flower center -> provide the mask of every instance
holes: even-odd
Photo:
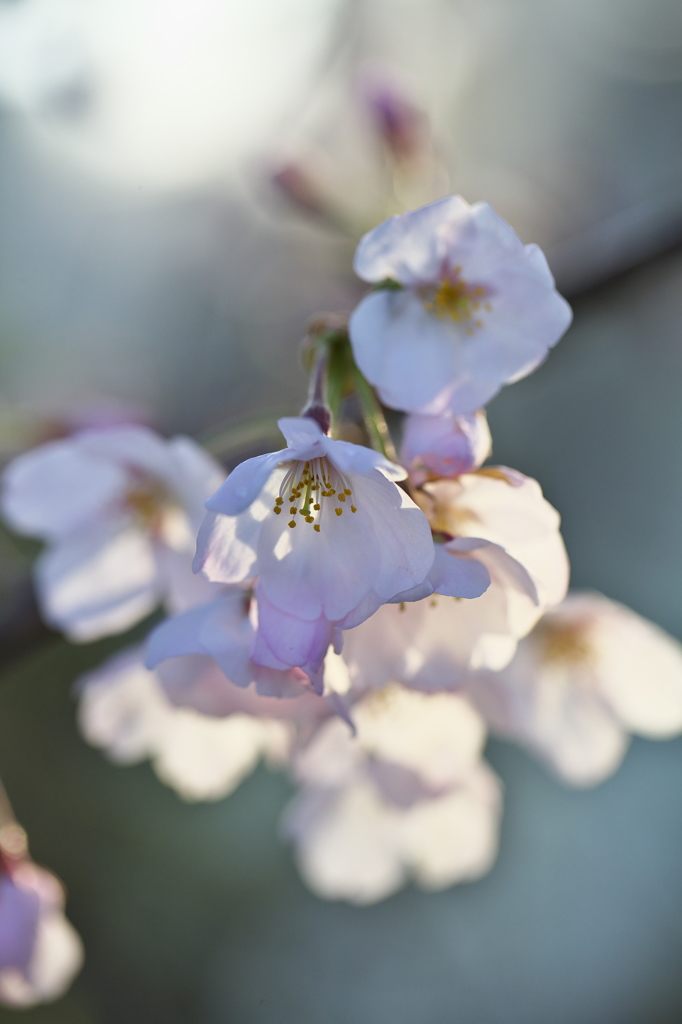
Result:
[[[322,514],[325,508],[333,510],[336,516],[340,517],[345,509],[354,514],[357,510],[356,506],[347,502],[353,494],[348,479],[324,457],[303,462],[299,461],[293,462],[281,483],[278,496],[272,511],[279,516],[288,501],[289,512],[292,517],[288,524],[290,528],[295,528],[297,524],[296,514],[303,516],[303,522],[313,525],[313,529],[319,533]]]
[[[467,334],[473,335],[476,328],[483,327],[483,321],[478,314],[482,308],[489,312],[492,308],[490,302],[486,301],[486,289],[479,285],[471,286],[461,279],[461,267],[457,266],[442,278],[439,284],[424,293],[424,307],[440,319],[448,318],[465,327]]]
[[[576,667],[588,665],[594,659],[595,651],[589,635],[589,630],[583,622],[565,623],[560,625],[546,622],[540,626],[542,647],[542,657],[545,664],[554,664],[561,663]]]
[[[161,487],[152,483],[146,484],[142,483],[129,489],[126,493],[124,501],[126,509],[131,512],[138,525],[142,528],[153,532],[160,530],[163,513],[169,502],[168,496]]]

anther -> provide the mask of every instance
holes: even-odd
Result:
[[[275,504],[278,505],[282,505],[283,503],[283,498],[280,496],[275,499]]]
[[[309,523],[313,522],[313,517],[309,515],[307,515],[305,521]]]
[[[296,522],[295,520],[291,520],[288,524],[290,528],[295,528],[296,524]]]
[[[345,488],[343,493],[346,495],[350,496],[352,494],[352,490],[349,488]]]
[[[313,506],[313,509],[317,511],[320,510],[320,506],[321,507],[319,503],[315,503]]]
[[[342,509],[337,507],[336,509],[335,507],[335,512],[337,516],[341,516],[342,514]]]
[[[351,506],[350,509],[352,513],[353,513],[357,512],[357,508],[355,506]]]
[[[290,509],[290,514],[295,515],[297,511],[297,507],[295,506],[291,506]]]
[[[319,533],[320,531],[320,526],[317,524],[315,524],[313,528],[315,531]]]
[[[338,495],[338,499],[341,503],[346,501],[346,496],[345,492],[340,492]]]
[[[277,506],[274,506],[273,511],[274,513],[278,515],[280,514],[282,510],[281,507]]]

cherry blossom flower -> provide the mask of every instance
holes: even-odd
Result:
[[[377,902],[398,889],[412,876],[424,888],[438,889],[485,874],[496,858],[501,797],[499,781],[479,759],[485,732],[482,721],[463,697],[447,694],[428,696],[411,692],[395,684],[360,700],[353,708],[356,736],[338,718],[323,724],[309,745],[295,756],[294,774],[303,787],[285,814],[284,833],[295,844],[298,863],[305,880],[317,895],[359,903]]]
[[[439,416],[408,415],[404,420],[401,450],[401,462],[407,468],[411,481],[417,486],[435,478],[452,478],[477,469],[491,453],[492,443],[486,415],[482,409],[474,414],[462,416],[445,415]]]
[[[157,776],[186,800],[217,800],[231,793],[263,758],[271,765],[279,765],[285,760],[301,726],[302,736],[331,711],[324,701],[308,692],[287,700],[259,696],[253,688],[245,689],[231,683],[211,658],[201,655],[178,657],[155,672],[145,669],[143,648],[131,648],[113,657],[96,671],[85,675],[76,685],[79,696],[78,720],[86,741],[103,750],[117,764],[133,764],[150,758]]]
[[[209,511],[199,533],[195,570],[203,570],[209,580],[228,584],[258,576],[258,636],[254,660],[274,667],[303,665],[319,689],[322,658],[338,631],[365,620],[382,603],[423,583],[435,557],[427,518],[394,480],[405,478],[406,472],[369,448],[329,438],[312,418],[300,417],[278,421],[289,446],[283,450],[251,459],[238,466],[207,504]]]
[[[455,538],[436,545],[436,557],[429,575],[434,593],[425,599],[404,605],[386,604],[372,618],[344,635],[343,656],[349,667],[355,690],[378,689],[393,679],[423,690],[456,689],[464,684],[472,668],[503,668],[513,656],[519,639],[527,634],[546,610],[563,599],[568,583],[568,561],[559,530],[559,515],[544,499],[537,482],[513,471],[497,467],[428,484],[417,495],[435,531]],[[438,567],[455,562],[487,572],[491,581],[488,590],[474,600],[453,600],[453,592],[438,579]]]
[[[503,385],[522,378],[534,370],[570,325],[571,309],[557,291],[542,251],[535,245],[524,246],[510,227],[485,203],[470,205],[457,195],[390,219],[363,237],[353,264],[359,277],[376,285],[388,280],[392,286],[373,291],[363,299],[350,318],[349,330],[356,362],[387,406],[416,413],[439,414],[447,411],[455,415],[471,413],[488,402]]]
[[[500,673],[481,672],[471,678],[468,692],[495,731],[528,747],[564,781],[574,786],[591,786],[615,773],[627,750],[630,733],[660,740],[682,733],[682,646],[666,633],[631,610],[596,593],[575,593],[543,618],[531,635],[522,642],[512,663]]]
[[[69,986],[82,965],[83,951],[80,938],[63,914],[65,892],[55,876],[31,862],[27,856],[9,857],[3,853],[0,869],[0,1003],[14,1007],[26,1007],[58,998]],[[23,830],[15,825],[2,828],[3,835],[12,829],[23,836]]]
[[[166,441],[145,427],[130,425],[86,431],[43,445],[16,458],[6,469],[1,507],[7,520],[16,531],[41,538],[47,543],[35,567],[38,596],[45,619],[75,641],[88,641],[125,630],[148,614],[162,600],[171,611],[186,608],[212,589],[188,571],[205,499],[225,476],[220,468],[199,446],[185,436]]]

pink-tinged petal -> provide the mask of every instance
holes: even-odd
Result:
[[[362,239],[355,254],[354,269],[358,276],[369,282],[378,282],[388,278],[396,280],[405,286],[432,280],[439,273],[445,251],[443,235],[445,225],[459,222],[468,215],[470,207],[460,196],[443,198],[420,209],[401,215],[392,217],[365,235]]]
[[[273,472],[280,463],[291,457],[288,448],[280,451],[248,459],[237,466],[231,473],[219,489],[205,503],[208,510],[228,516],[236,516],[248,509],[257,499]]]
[[[47,621],[65,632],[69,638],[78,642],[85,642],[126,630],[152,611],[160,599],[157,569],[153,548],[144,534],[131,527],[117,529],[117,523],[105,523],[64,541],[42,553],[36,565],[36,582],[41,609]]]
[[[293,667],[300,666],[306,669],[310,666],[315,673],[322,664],[333,637],[333,624],[323,617],[313,620],[300,619],[281,610],[270,602],[260,585],[258,593],[258,634],[265,642],[270,650],[284,665]],[[257,646],[254,650],[254,661],[259,662]]]
[[[439,414],[447,407],[449,395],[448,389],[457,369],[457,349],[460,344],[471,344],[474,339],[467,337],[464,329],[454,328],[448,322],[438,319],[428,312],[420,298],[411,292],[382,292],[374,292],[364,298],[349,319],[349,331],[355,359],[365,376],[376,388],[383,402],[390,407],[416,413]],[[461,412],[472,412],[484,403],[479,403]]]
[[[480,561],[469,557],[470,548],[466,551],[456,542],[447,545],[435,544],[435,559],[428,577],[434,592],[443,596],[447,596],[471,599],[479,597],[490,587],[490,573]]]
[[[83,452],[74,440],[52,442],[18,457],[9,464],[3,476],[2,511],[9,524],[18,532],[54,539],[64,536],[84,526],[94,519],[106,515],[111,507],[119,504],[127,485],[127,475],[121,467]]]
[[[401,460],[408,469],[413,482],[420,485],[432,477],[448,478],[471,472],[484,462],[491,452],[491,437],[484,410],[479,410],[476,414],[464,416],[443,415],[435,416],[407,415],[403,425],[403,437],[401,449]]]

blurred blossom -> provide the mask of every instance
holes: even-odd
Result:
[[[662,739],[682,733],[682,646],[662,630],[625,607],[595,593],[571,593],[561,606],[546,614],[531,635],[522,642],[512,663],[499,674],[484,672],[472,677],[468,690],[493,730],[528,747],[568,784],[579,786],[595,785],[616,771],[627,749],[629,733]]]
[[[313,418],[284,418],[278,422],[288,444],[285,449],[245,461],[232,472],[218,492],[206,503],[209,510],[199,534],[195,564],[210,580],[224,583],[239,582],[258,575],[258,624],[254,662],[276,669],[301,667],[321,693],[323,660],[330,643],[338,641],[338,631],[365,620],[386,600],[423,582],[435,556],[427,519],[395,481],[404,478],[406,472],[373,450],[327,437]]]
[[[305,881],[321,896],[369,904],[390,895],[412,877],[425,888],[438,889],[483,875],[496,857],[501,797],[499,781],[479,759],[485,733],[482,721],[463,697],[443,694],[426,697],[394,684],[363,699],[353,708],[356,736],[337,718],[323,725],[310,744],[295,757],[293,772],[303,788],[285,814],[284,831],[296,848],[298,862]]]
[[[362,239],[355,256],[355,272],[364,280],[377,285],[387,282],[392,286],[375,290],[364,298],[350,317],[349,327],[354,356],[360,368],[386,405],[409,412],[436,414],[447,412],[457,415],[472,413],[496,394],[502,385],[522,378],[535,369],[571,323],[571,308],[555,290],[554,281],[541,250],[535,245],[524,246],[513,231],[485,202],[471,206],[457,195],[384,222]]]
[[[79,937],[64,915],[64,891],[56,877],[33,863],[28,856],[25,833],[3,813],[4,823],[0,831],[0,1003],[15,1007],[25,1007],[55,999],[63,994],[82,965],[83,951]]]
[[[79,698],[78,721],[86,741],[100,748],[117,764],[132,764],[150,758],[157,776],[186,800],[217,800],[231,793],[264,757],[271,764],[281,764],[296,736],[294,724],[297,714],[302,721],[313,720],[321,705],[260,697],[229,682],[211,659],[205,656],[183,658],[155,673],[144,668],[144,651],[142,647],[125,650],[75,684]]]
[[[407,415],[403,423],[403,435],[400,455],[402,463],[409,472],[410,480],[418,487],[429,479],[455,477],[476,469],[491,455],[492,441],[485,411],[480,410],[473,414],[462,416],[447,415],[435,416]]]
[[[14,460],[3,475],[2,512],[14,530],[43,539],[47,544],[36,565],[36,583],[43,614],[50,624],[64,631],[71,640],[84,641],[123,631],[147,615],[162,600],[171,611],[179,611],[210,595],[211,589],[206,582],[193,578],[189,570],[196,531],[203,515],[203,503],[224,476],[222,469],[194,442],[181,436],[167,441],[144,427],[125,426],[83,431],[32,450]]]

